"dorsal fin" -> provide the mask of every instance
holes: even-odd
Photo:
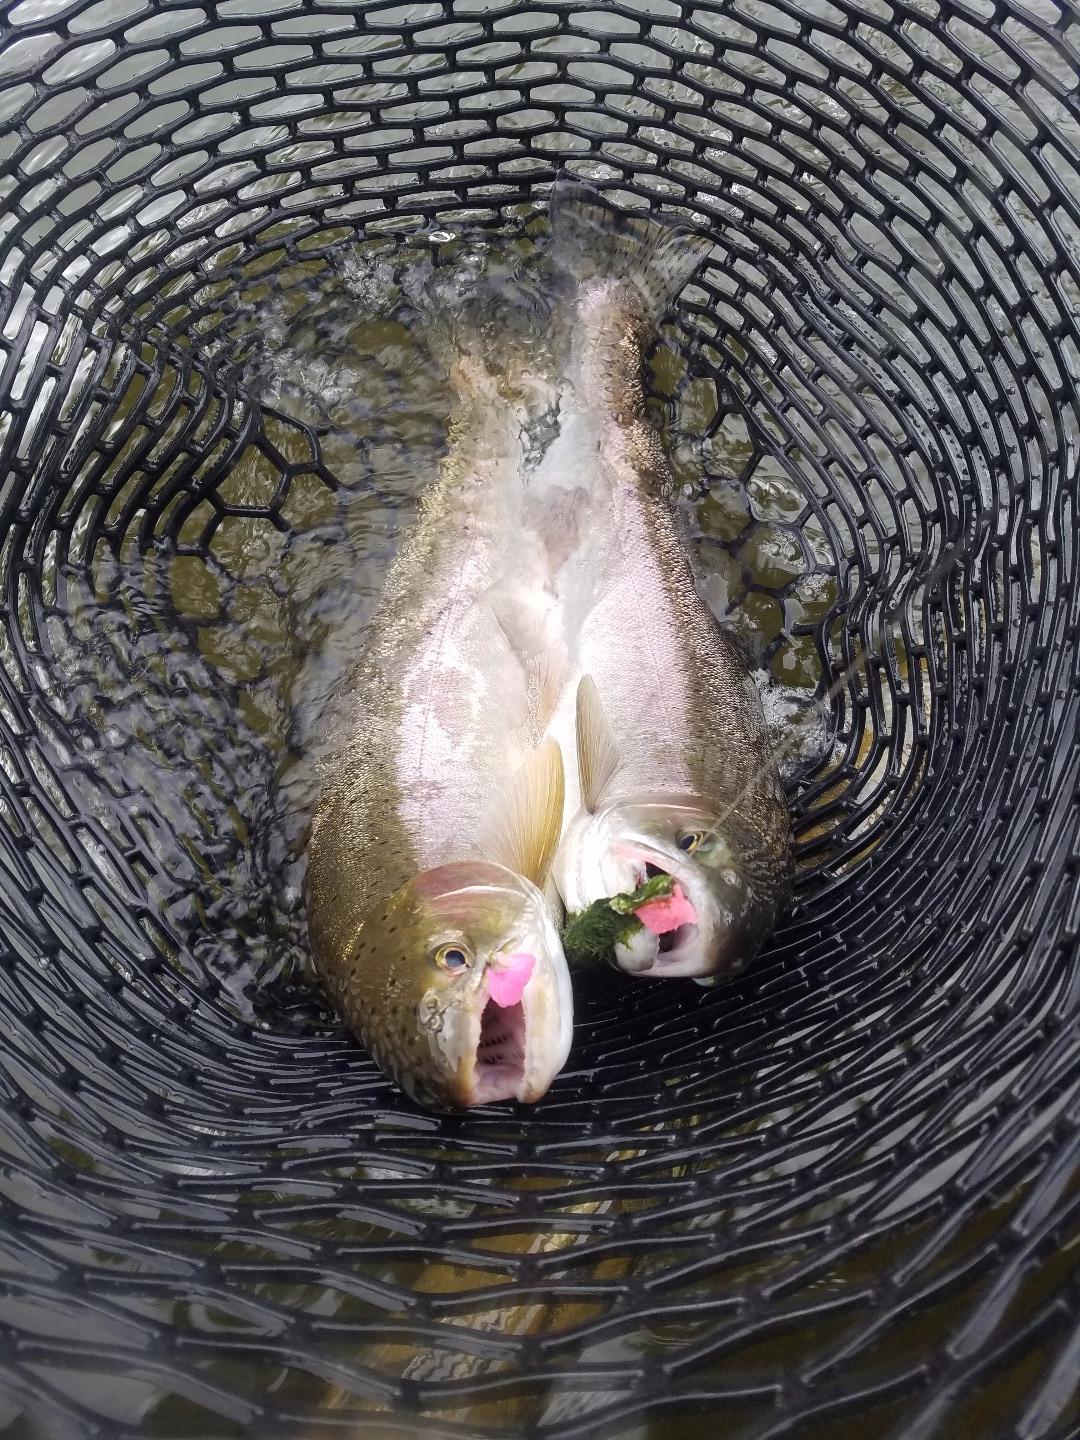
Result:
[[[580,785],[584,807],[591,812],[597,809],[603,792],[615,775],[620,762],[618,746],[604,710],[595,682],[590,675],[584,675],[578,685],[576,711],[576,735]]]
[[[561,833],[565,793],[565,780],[562,753],[557,741],[549,738],[535,750],[509,783],[492,816],[491,839],[487,849],[492,859],[542,887],[547,879]]]

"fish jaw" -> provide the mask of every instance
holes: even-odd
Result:
[[[537,890],[535,918],[531,934],[488,960],[472,1009],[471,1048],[462,1075],[462,1101],[468,1108],[510,1099],[533,1104],[545,1094],[567,1060],[573,1035],[571,982],[559,937],[547,903]]]
[[[573,999],[570,975],[558,930],[549,905],[537,891],[542,907],[541,921],[542,943],[536,950],[537,964],[522,994],[528,1040],[522,1092],[518,1098],[530,1103],[541,1098],[566,1063],[573,1039]]]

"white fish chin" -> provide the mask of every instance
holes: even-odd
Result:
[[[539,934],[533,937],[528,947],[537,958],[537,963],[522,996],[526,1029],[526,1053],[523,1094],[518,1097],[532,1102],[542,1096],[566,1063],[573,1039],[573,996],[570,976],[559,935],[549,909],[545,902]]]
[[[696,977],[702,974],[706,967],[700,939],[700,927],[696,924],[686,924],[655,938],[658,942],[657,953],[653,962],[648,968],[635,972],[644,978],[665,978]]]
[[[616,946],[616,963],[627,973],[640,978],[658,979],[700,976],[706,970],[701,941],[701,928],[698,924],[688,923],[662,935],[656,935],[644,929],[635,936],[629,946]]]

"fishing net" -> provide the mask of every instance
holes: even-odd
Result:
[[[1080,592],[1077,507],[1080,274],[1080,16],[1069,0],[616,0],[150,4],[150,0],[23,0],[0,7],[0,1150],[0,1423],[11,1437],[650,1436],[1063,1440],[1080,1423],[1077,1144],[1080,1127]],[[794,909],[751,973],[713,990],[594,977],[579,987],[572,1061],[541,1106],[437,1118],[408,1105],[328,1012],[304,968],[297,774],[345,633],[357,635],[426,467],[445,443],[446,395],[417,389],[417,288],[544,259],[546,194],[562,165],[629,206],[656,207],[708,226],[717,246],[651,356],[650,404],[667,431],[710,598],[754,646],[796,816],[799,877]]]

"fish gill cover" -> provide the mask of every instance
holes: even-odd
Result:
[[[1064,0],[872,0],[374,4],[21,0],[0,7],[0,787],[0,1426],[14,1437],[439,1436],[1016,1437],[1063,1440],[1077,1425],[1080,1072],[1080,581],[1077,574],[1080,19]],[[448,393],[420,323],[431,293],[461,304],[483,291],[493,329],[523,305],[544,262],[545,200],[561,165],[627,206],[653,206],[708,228],[716,245],[650,358],[649,401],[671,449],[708,597],[752,646],[796,816],[796,906],[750,973],[716,989],[581,977],[572,1058],[542,1105],[439,1120],[408,1105],[327,1010],[307,973],[300,887],[305,809],[324,698],[358,641],[393,545],[444,445]]]

